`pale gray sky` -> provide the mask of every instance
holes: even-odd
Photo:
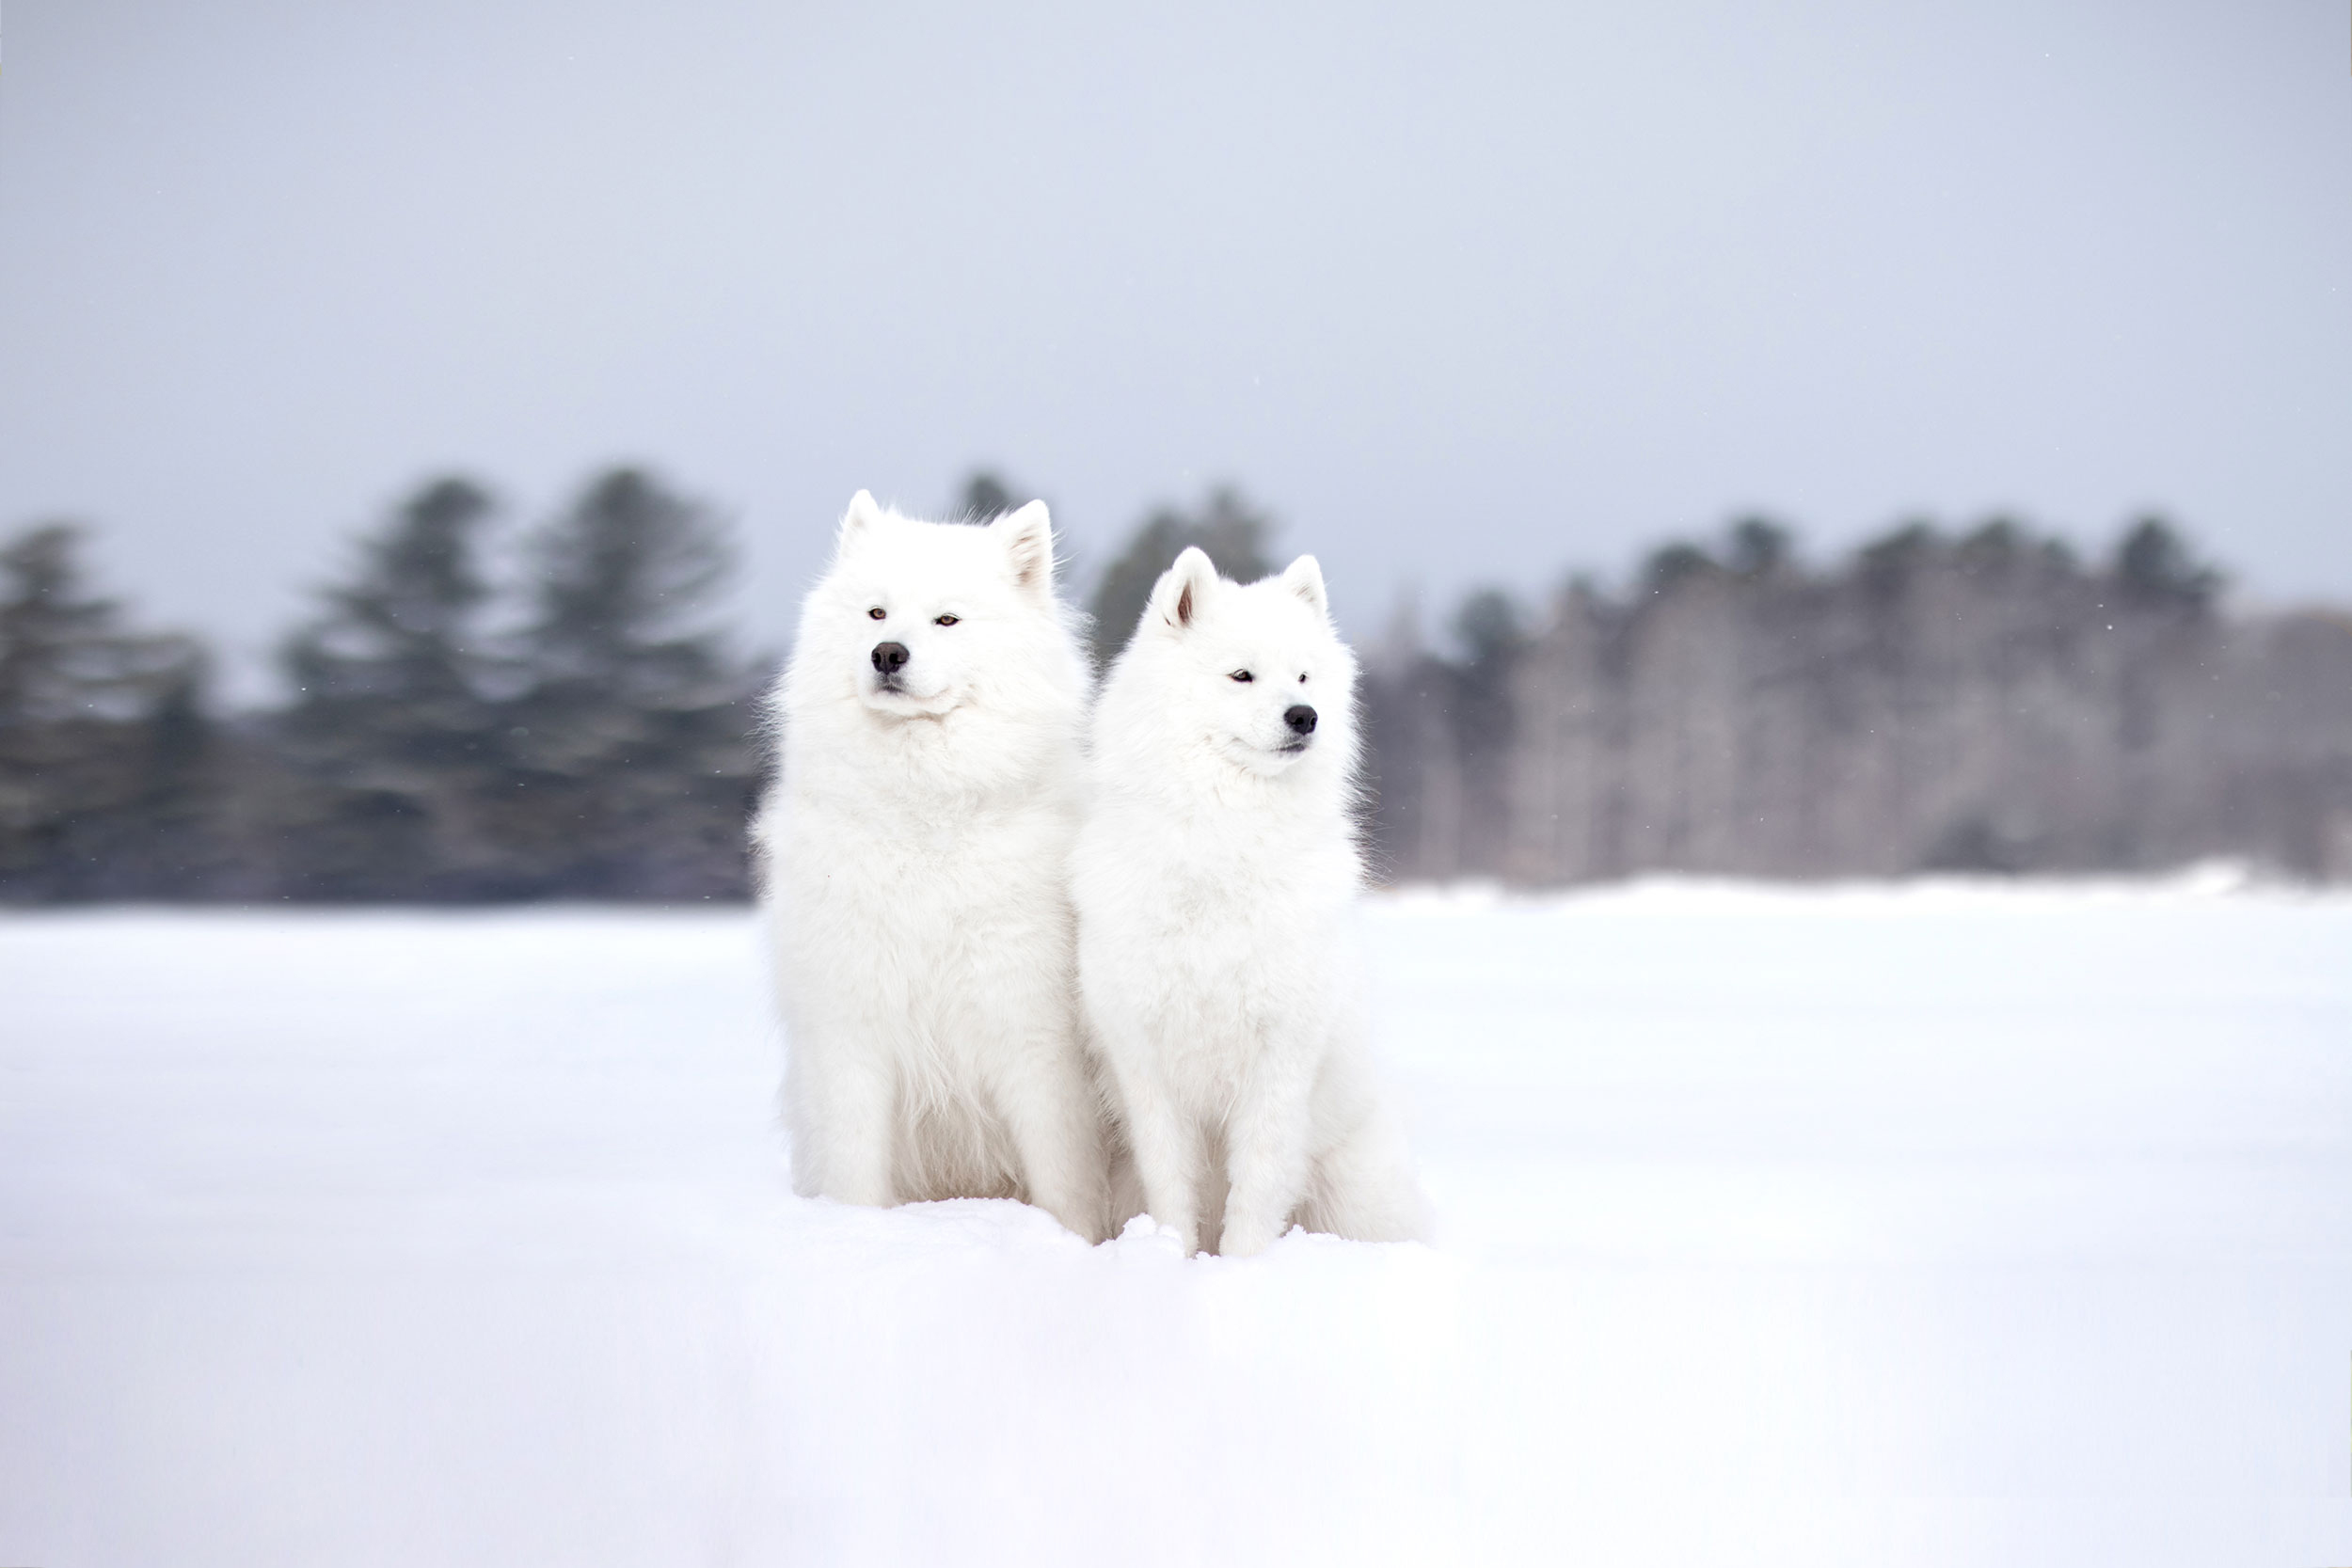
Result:
[[[199,626],[252,663],[361,527],[425,474],[455,466],[491,482],[527,522],[603,461],[642,458],[737,514],[751,551],[745,621],[775,640],[855,487],[935,508],[977,461],[1047,493],[1079,550],[1098,562],[1146,505],[1231,476],[1280,514],[1287,546],[1321,554],[1343,617],[1369,635],[1408,580],[1434,612],[1475,581],[1541,590],[1572,566],[1621,570],[1643,545],[1758,506],[1796,521],[1823,551],[1915,511],[1963,520],[2003,507],[2100,542],[2135,508],[2169,508],[2259,595],[2352,598],[2352,40],[2343,0],[1979,0],[1967,6],[1689,0],[1487,7],[605,5],[596,1],[9,0],[0,88],[0,529],[63,513],[101,526],[101,567],[152,619]]]

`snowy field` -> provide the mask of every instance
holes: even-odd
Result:
[[[1095,1250],[1006,1202],[865,1212],[791,1198],[772,1108],[778,1064],[750,916],[739,911],[259,914],[114,911],[0,918],[0,1563],[61,1568],[976,1563],[2220,1564],[2352,1564],[2352,897],[2241,889],[2214,875],[2151,886],[1914,887],[1786,892],[1662,884],[1540,902],[1406,894],[1369,908],[1378,1019],[1444,1227],[1433,1249],[1291,1237],[1260,1260],[1184,1262],[1141,1233]]]

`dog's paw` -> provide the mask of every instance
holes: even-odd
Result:
[[[1275,1239],[1275,1230],[1269,1227],[1229,1223],[1220,1241],[1219,1255],[1230,1258],[1251,1257],[1263,1253]]]
[[[1129,1220],[1113,1244],[1124,1256],[1184,1260],[1194,1249],[1176,1228],[1160,1225],[1148,1214],[1138,1214]]]

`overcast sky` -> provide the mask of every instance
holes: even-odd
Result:
[[[242,657],[239,687],[355,531],[433,471],[476,473],[528,524],[605,461],[644,460],[737,516],[748,551],[745,623],[775,641],[853,488],[938,509],[978,462],[1049,498],[1082,561],[1100,562],[1146,506],[1236,479],[1326,563],[1343,617],[1369,637],[1409,582],[1435,619],[1464,586],[1495,579],[1535,596],[1575,566],[1621,573],[1644,546],[1759,507],[1796,522],[1822,553],[1915,512],[1961,522],[2005,508],[2100,545],[2137,508],[2167,508],[2263,598],[2352,597],[2352,44],[2344,0],[1977,0],[1964,6],[1715,0],[1427,7],[605,5],[601,3],[8,0],[0,89],[0,530],[59,514],[98,524],[100,568],[150,619],[202,627]]]

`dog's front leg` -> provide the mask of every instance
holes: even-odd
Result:
[[[1136,1167],[1143,1185],[1148,1212],[1156,1225],[1175,1234],[1188,1259],[1199,1247],[1199,1196],[1202,1166],[1200,1132],[1171,1094],[1151,1072],[1118,1073]]]
[[[826,1050],[822,1038],[794,1043],[787,1085],[791,1115],[794,1185],[799,1194],[877,1207],[891,1207],[897,1200],[892,1179],[897,1087],[888,1068],[862,1049]]]
[[[1240,1258],[1262,1252],[1283,1232],[1305,1193],[1309,1171],[1313,1071],[1306,1062],[1278,1060],[1263,1062],[1238,1095],[1227,1129],[1230,1190],[1219,1253]]]
[[[1027,1069],[1000,1098],[1001,1108],[1014,1139],[1030,1199],[1091,1243],[1105,1239],[1108,1203],[1106,1158],[1095,1099],[1075,1041],[1063,1037],[1039,1049],[1025,1065]]]

